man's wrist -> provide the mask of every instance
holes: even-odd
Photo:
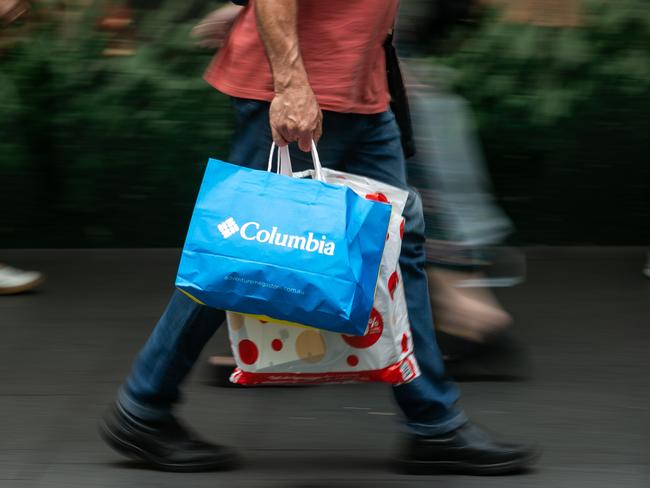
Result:
[[[273,77],[274,87],[274,92],[277,94],[281,94],[291,89],[309,87],[309,82],[305,70],[289,70],[285,72],[275,73]]]

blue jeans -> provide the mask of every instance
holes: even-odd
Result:
[[[424,242],[424,223],[420,197],[411,189],[404,215],[406,222],[400,262],[412,331],[415,354],[422,372],[421,376],[409,383],[394,388],[395,398],[406,416],[408,427],[419,436],[435,435],[456,429],[467,420],[462,412],[454,406],[459,396],[456,386],[445,378],[443,362],[434,338],[425,265]],[[225,319],[225,312],[199,305],[176,290],[163,315],[136,360],[131,374],[120,391],[119,400],[123,408],[138,417],[152,420],[168,415],[180,396],[179,387],[195,363],[203,347]],[[392,112],[371,115],[345,114],[324,112],[323,135],[318,147],[324,166],[365,176],[407,189],[405,169],[398,128]],[[272,139],[268,119],[269,103],[236,99],[234,103],[236,126],[230,162],[265,170]],[[311,164],[311,156],[291,146],[291,153],[294,170],[307,169]]]

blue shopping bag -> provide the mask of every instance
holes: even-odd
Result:
[[[216,308],[265,317],[353,335],[364,335],[373,304],[380,263],[385,243],[391,208],[389,204],[366,199],[345,186],[329,184],[315,179],[292,178],[287,149],[281,147],[277,174],[270,171],[273,149],[269,161],[269,171],[254,170],[213,159],[209,160],[191,220],[176,280],[176,287],[198,302]],[[313,152],[316,179],[320,176],[320,163],[314,146]]]

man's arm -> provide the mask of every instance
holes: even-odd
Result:
[[[274,142],[280,146],[284,146],[291,142],[297,141],[301,150],[309,151],[311,147],[311,140],[318,141],[322,132],[322,114],[308,80],[299,49],[297,29],[298,0],[255,0],[255,9],[258,28],[270,63],[273,76],[275,96],[270,107],[270,123]]]

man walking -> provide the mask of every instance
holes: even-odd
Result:
[[[311,139],[317,141],[323,165],[372,178],[398,187],[407,188],[399,130],[389,106],[383,43],[394,21],[399,0],[256,0],[250,1],[235,22],[228,39],[206,74],[207,81],[219,90],[233,97],[236,125],[230,162],[264,170],[272,140],[282,146],[296,142],[298,147],[289,148],[297,171],[309,166]],[[198,439],[175,419],[171,408],[179,399],[179,388],[206,343],[225,318],[223,311],[203,307],[177,291],[135,362],[133,369],[120,391],[117,402],[101,423],[101,433],[108,443],[122,453],[142,459],[154,468],[185,471],[227,468],[238,462],[236,451]],[[469,421],[457,406],[458,392],[454,384],[445,379],[442,359],[434,340],[424,262],[424,226],[420,199],[411,190],[405,214],[406,224],[400,260],[416,356],[423,374],[416,380],[394,388],[395,397],[406,418],[410,434],[400,458],[405,468],[493,474],[520,470],[532,461],[535,453],[526,446],[498,443]]]

